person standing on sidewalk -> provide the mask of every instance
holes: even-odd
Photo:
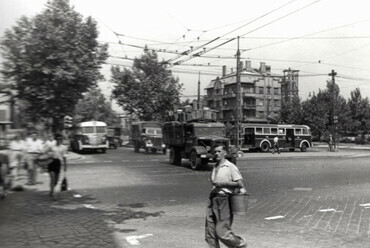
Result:
[[[42,141],[38,138],[38,132],[34,131],[30,133],[30,137],[27,139],[26,144],[27,157],[26,159],[28,174],[28,181],[27,185],[35,185],[37,180],[37,160],[39,156],[39,155],[43,153],[43,145]]]
[[[17,180],[18,176],[19,176],[22,162],[23,158],[24,146],[25,146],[24,142],[20,136],[18,135],[16,135],[10,143],[9,146],[10,152],[9,157],[10,163],[10,167],[12,170],[12,174],[15,180]]]
[[[55,137],[56,143],[55,145],[50,145],[49,150],[48,152],[51,153],[52,158],[52,162],[48,164],[48,170],[50,177],[50,196],[54,198],[55,200],[54,190],[56,185],[57,185],[59,178],[61,167],[63,164],[64,172],[65,173],[67,168],[66,157],[67,147],[62,144],[63,140],[63,136],[61,134],[57,134]]]
[[[243,179],[241,174],[236,166],[225,158],[226,152],[226,148],[223,146],[219,146],[215,148],[215,157],[217,162],[212,172],[210,180],[213,186],[209,199],[207,208],[205,228],[205,239],[210,248],[220,248],[220,241],[226,246],[230,248],[246,248],[247,245],[244,239],[234,234],[231,228],[233,220],[233,214],[231,211],[229,203],[229,198],[232,193],[245,193],[246,191],[242,181]]]
[[[275,151],[279,152],[277,153],[280,154],[279,143],[279,141],[278,136],[275,136],[273,140],[274,144],[273,145],[273,150],[272,154],[276,153],[275,152]]]

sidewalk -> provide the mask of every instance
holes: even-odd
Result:
[[[27,175],[25,170],[22,170],[18,180],[13,182],[13,186],[18,190],[9,192],[8,196],[4,199],[0,199],[0,247],[3,248],[48,248],[71,247],[91,248],[106,247],[110,248],[117,247],[116,242],[112,234],[114,230],[106,221],[106,215],[114,216],[119,215],[123,219],[128,216],[127,211],[99,208],[95,208],[99,203],[93,198],[87,195],[84,196],[71,189],[65,192],[60,192],[60,182],[63,177],[63,173],[56,188],[57,194],[57,200],[53,201],[49,194],[49,174],[38,171],[38,183],[33,186],[26,186]],[[68,153],[68,160],[74,160],[79,159],[80,155],[72,153]]]

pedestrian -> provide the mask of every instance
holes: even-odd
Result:
[[[247,246],[246,241],[242,238],[234,234],[231,228],[233,220],[233,215],[229,203],[229,197],[234,193],[246,193],[246,191],[242,181],[243,179],[241,174],[236,166],[225,158],[226,148],[222,145],[215,148],[215,154],[216,164],[212,171],[210,180],[213,186],[210,194],[207,209],[205,228],[205,239],[210,248],[220,248],[220,241],[226,246],[230,248],[246,248]]]
[[[331,134],[330,133],[328,142],[329,150],[330,151],[334,150],[333,149],[333,138]]]
[[[67,165],[66,160],[66,156],[67,148],[63,143],[63,136],[60,134],[56,134],[58,135],[55,135],[56,144],[50,146],[48,151],[51,155],[52,159],[51,164],[50,162],[48,166],[48,170],[50,177],[50,196],[54,198],[52,199],[55,200],[56,199],[55,194],[55,186],[57,185],[62,165],[63,165],[63,169],[64,173],[66,173]]]
[[[36,131],[32,131],[31,133],[30,131],[30,135],[26,142],[26,147],[27,155],[26,153],[27,158],[26,159],[28,174],[28,181],[27,185],[35,185],[37,181],[37,160],[40,155],[44,152],[43,149],[43,145],[42,141],[38,138],[38,134]]]
[[[10,167],[12,171],[12,175],[16,181],[20,175],[20,171],[23,158],[24,148],[25,144],[20,135],[15,135],[9,145],[10,152],[9,153],[9,159]]]
[[[8,182],[7,178],[9,173],[9,161],[8,154],[2,153],[0,153],[0,194],[3,199],[7,196],[7,192],[8,186],[7,184]]]
[[[273,142],[273,152],[272,152],[274,155],[275,151],[279,152],[277,153],[280,154],[279,143],[279,141],[278,136],[275,136],[273,140],[274,144]]]

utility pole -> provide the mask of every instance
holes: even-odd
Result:
[[[236,59],[237,57],[236,66],[236,84],[237,88],[236,95],[237,102],[236,107],[236,121],[235,121],[237,133],[236,134],[236,144],[237,148],[240,148],[240,121],[242,117],[241,114],[242,110],[241,105],[241,91],[240,72],[241,68],[240,67],[240,55],[241,55],[239,47],[239,35],[237,38],[237,48]]]
[[[330,74],[328,75],[332,77],[332,85],[333,91],[332,89],[333,99],[332,111],[333,119],[334,130],[333,141],[333,147],[334,151],[336,150],[337,146],[337,127],[336,125],[338,121],[338,115],[337,117],[335,113],[336,97],[335,80],[335,76],[338,74],[334,71],[336,70],[332,70]]]
[[[200,109],[200,72],[199,70],[198,81],[198,88],[197,103],[197,109]]]

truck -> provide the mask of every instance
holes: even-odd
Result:
[[[138,122],[133,122],[131,126],[131,140],[134,146],[134,151],[139,153],[140,148],[144,149],[146,153],[150,152],[154,153],[160,150],[165,156],[166,152],[166,147],[163,142],[162,135],[162,124],[157,122],[147,121],[140,121]]]
[[[189,159],[191,169],[196,170],[206,168],[209,162],[215,162],[214,151],[216,146],[223,145],[227,151],[226,159],[236,164],[236,150],[232,149],[229,139],[225,137],[225,124],[218,122],[206,122],[196,121],[198,122],[191,121],[187,122],[172,121],[164,123],[162,130],[164,143],[169,151],[169,160],[172,165],[181,165],[182,158]]]

